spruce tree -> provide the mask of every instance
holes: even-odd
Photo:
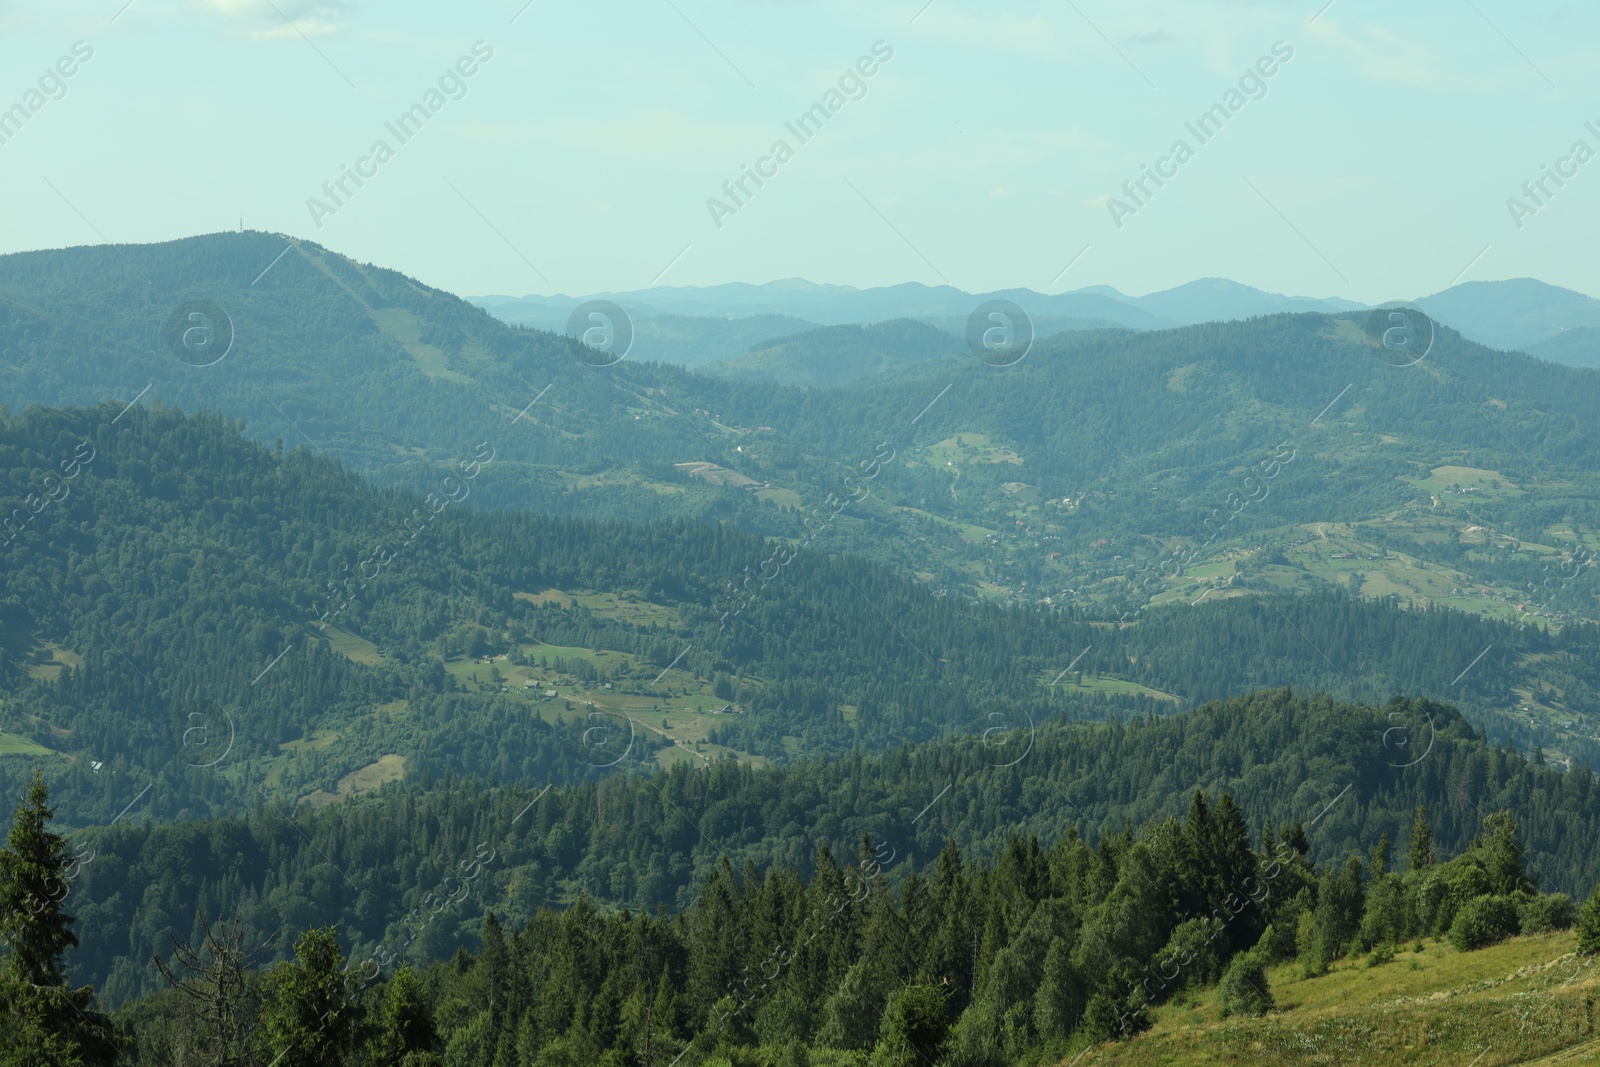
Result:
[[[332,926],[308,930],[295,942],[295,961],[281,961],[267,974],[260,1032],[264,1059],[281,1067],[343,1067],[348,1063],[359,1027],[359,1007],[343,981],[343,955]]]
[[[1434,862],[1434,843],[1425,805],[1419,805],[1415,816],[1408,853],[1408,870],[1419,871],[1432,866]]]
[[[1370,860],[1370,874],[1372,878],[1376,879],[1387,873],[1391,844],[1387,834],[1383,834],[1374,848]]]
[[[1600,885],[1597,885],[1582,909],[1576,925],[1577,937],[1577,953],[1586,956],[1600,954]]]
[[[1519,840],[1518,826],[1514,817],[1509,811],[1497,811],[1484,818],[1481,844],[1493,894],[1532,892],[1536,886],[1526,873],[1525,855]]]
[[[79,944],[71,928],[75,919],[61,906],[67,891],[66,869],[72,863],[64,837],[47,829],[53,813],[48,804],[48,790],[37,770],[23,804],[17,809],[5,847],[0,849],[0,944],[5,950],[0,967],[0,1067],[88,1067],[115,1062],[118,1046],[109,1019],[91,1010],[94,989],[87,986],[73,991],[68,985],[64,953]]]
[[[437,1031],[416,971],[408,965],[402,965],[385,988],[382,1014],[378,1032],[371,1045],[369,1062],[375,1067],[416,1067],[436,1061],[435,1053],[439,1042]]]
[[[75,920],[61,905],[68,889],[63,874],[70,862],[66,840],[46,827],[54,812],[48,807],[48,789],[36,771],[24,804],[16,811],[5,849],[0,850],[0,940],[7,948],[6,967],[9,977],[32,986],[62,986],[66,981],[64,957],[67,949],[77,947],[78,939],[71,928]]]

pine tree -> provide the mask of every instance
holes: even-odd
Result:
[[[498,1034],[504,1013],[508,981],[508,951],[502,927],[495,914],[492,910],[485,918],[483,926],[483,948],[478,958],[478,964],[484,976],[486,999],[486,1008],[490,1014],[491,1028]]]
[[[71,861],[64,838],[46,827],[53,814],[48,804],[48,789],[36,771],[24,802],[16,811],[5,847],[0,849],[0,943],[6,951],[0,969],[0,1025],[5,1033],[0,1048],[0,1067],[84,1067],[115,1062],[118,1047],[109,1019],[91,1010],[93,988],[68,989],[64,953],[79,943],[71,928],[74,920],[61,906],[67,890],[65,873]]]
[[[66,982],[64,956],[68,948],[78,947],[78,939],[71,929],[75,919],[60,906],[68,890],[62,875],[70,862],[66,840],[46,827],[54,812],[48,807],[48,789],[36,771],[24,804],[16,811],[5,849],[0,850],[0,939],[8,950],[6,966],[12,978],[33,986],[60,986]]]
[[[373,1067],[420,1067],[433,1061],[439,1041],[437,1031],[416,972],[408,965],[402,965],[385,988],[382,1014],[378,1032],[371,1045],[369,1060]]]
[[[1432,866],[1434,862],[1434,843],[1425,805],[1419,805],[1413,826],[1408,854],[1408,870],[1419,871]]]
[[[308,929],[295,943],[295,961],[281,961],[267,974],[260,1032],[265,1060],[280,1067],[342,1067],[347,1063],[359,1026],[359,1009],[343,983],[343,955],[332,927]]]
[[[1370,875],[1374,880],[1387,873],[1391,844],[1387,834],[1383,834],[1373,850],[1370,861]]]
[[[1514,816],[1508,811],[1498,811],[1484,817],[1482,843],[1492,893],[1509,894],[1524,891],[1531,892],[1536,887],[1526,873],[1524,851],[1518,839],[1518,827]]]
[[[1583,956],[1600,954],[1600,885],[1597,885],[1582,909],[1576,925],[1577,937],[1577,952]]]

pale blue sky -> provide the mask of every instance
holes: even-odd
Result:
[[[861,286],[942,281],[973,291],[1019,286],[1052,292],[1104,283],[1136,294],[1221,275],[1274,291],[1375,301],[1426,295],[1461,280],[1530,276],[1600,295],[1600,159],[1586,164],[1517,229],[1505,202],[1582,139],[1600,151],[1600,73],[1597,5],[1519,0],[1351,0],[1292,2],[1023,2],[922,1],[535,0],[485,0],[451,4],[362,0],[136,0],[118,16],[126,0],[13,0],[0,9],[0,110],[12,106],[81,39],[94,53],[0,150],[0,252],[98,242],[149,242],[238,226],[289,232],[462,294],[579,292],[794,277]],[[494,53],[408,144],[384,130],[481,39]],[[784,129],[880,40],[894,54],[805,145]],[[1294,51],[1209,144],[1184,130],[1280,40]],[[1183,137],[1195,154],[1118,230],[1103,200]],[[795,153],[719,230],[706,202],[782,137]],[[318,229],[306,202],[382,137],[395,154]]]

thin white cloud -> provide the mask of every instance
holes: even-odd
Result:
[[[1402,32],[1382,23],[1367,23],[1346,31],[1334,18],[1326,17],[1311,26],[1311,33],[1320,43],[1330,46],[1345,57],[1360,75],[1370,81],[1437,90],[1469,89],[1479,91],[1492,89],[1495,83],[1490,79],[1466,77],[1447,63],[1423,42],[1421,34]]]
[[[341,0],[195,0],[199,7],[211,14],[235,24],[254,40],[298,40],[304,37],[326,37],[339,32],[338,18],[348,5]]]
[[[1050,22],[1040,15],[1025,17],[1001,15],[974,16],[955,8],[935,5],[915,23],[915,31],[969,47],[978,47],[1044,57],[1059,57],[1062,53]]]

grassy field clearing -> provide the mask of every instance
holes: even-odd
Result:
[[[1219,1067],[1225,1065],[1276,1067],[1362,1067],[1373,1065],[1420,1067],[1495,1067],[1513,1064],[1600,1063],[1594,1032],[1593,1000],[1600,977],[1600,960],[1572,956],[1576,938],[1570,931],[1518,938],[1477,952],[1459,953],[1442,941],[1427,941],[1421,954],[1401,945],[1391,962],[1368,968],[1363,960],[1343,960],[1326,976],[1305,980],[1294,962],[1269,969],[1269,988],[1279,1007],[1263,1018],[1220,1018],[1215,987],[1176,1000],[1154,1011],[1155,1027],[1131,1040],[1073,1052],[1059,1063],[1099,1067]]]

